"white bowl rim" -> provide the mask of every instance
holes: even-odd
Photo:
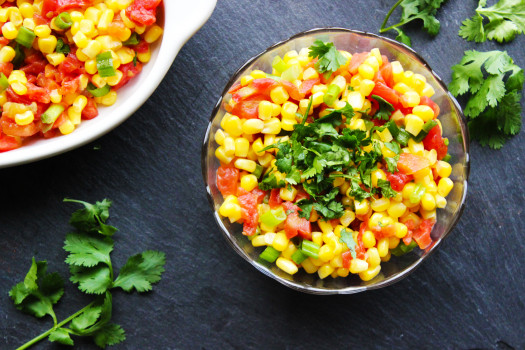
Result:
[[[69,135],[63,135],[49,139],[40,139],[11,151],[0,153],[0,169],[32,162],[47,158],[72,150],[88,143],[102,136],[115,128],[128,118],[145,103],[159,85],[170,68],[176,56],[182,47],[210,17],[216,5],[216,0],[200,0],[184,1],[164,0],[164,35],[155,62],[147,63],[154,65],[147,76],[147,80],[139,88],[135,88],[131,95],[126,99],[126,103],[119,107],[118,112],[112,111],[111,118],[103,118],[109,116],[109,112],[105,114],[103,110],[99,110],[100,115],[90,121],[85,121],[80,125],[92,123],[103,124],[99,127],[79,128]],[[180,32],[176,22],[165,20],[182,11],[184,15],[184,32]],[[177,31],[179,31],[179,35],[168,35]]]

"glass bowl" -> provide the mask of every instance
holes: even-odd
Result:
[[[272,46],[240,67],[227,84],[211,115],[202,146],[202,170],[208,198],[216,220],[225,238],[235,251],[259,271],[292,289],[313,294],[350,294],[388,286],[406,277],[441,245],[442,240],[447,237],[457,222],[463,210],[467,189],[467,181],[469,173],[469,135],[461,108],[455,99],[448,91],[445,85],[419,54],[406,46],[393,40],[368,33],[340,28],[322,28],[302,32]],[[367,51],[377,48],[392,61],[399,60],[405,68],[424,75],[435,90],[435,94],[432,98],[440,107],[441,113],[439,118],[443,128],[443,135],[449,139],[449,152],[451,156],[452,173],[450,177],[454,183],[454,188],[448,196],[446,208],[437,210],[437,221],[431,233],[433,244],[424,251],[418,249],[401,257],[392,256],[390,261],[381,263],[381,272],[372,280],[365,282],[352,274],[345,278],[330,278],[321,279],[315,274],[309,275],[301,269],[294,275],[290,275],[273,265],[268,267],[258,262],[259,248],[254,248],[246,237],[242,235],[242,225],[234,223],[220,217],[218,210],[223,200],[216,183],[216,171],[220,164],[214,154],[217,145],[213,136],[220,126],[220,122],[225,113],[224,103],[230,96],[226,93],[242,76],[255,69],[271,72],[273,58],[277,55],[283,56],[286,52],[311,46],[316,39],[335,43],[336,48],[353,53]]]

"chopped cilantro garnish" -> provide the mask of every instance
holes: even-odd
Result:
[[[325,43],[320,40],[316,40],[313,45],[309,47],[309,57],[315,58],[319,59],[315,65],[318,72],[327,74],[329,76],[334,72],[338,70],[340,66],[346,64],[347,58],[342,55],[335,47],[333,43]]]
[[[390,118],[394,109],[393,105],[381,97],[376,95],[372,95],[371,97],[378,102],[379,106],[379,109],[373,117],[375,119],[388,121]]]
[[[341,243],[345,243],[349,249],[351,253],[352,258],[356,259],[356,250],[355,252],[356,243],[354,239],[351,231],[347,231],[346,229],[342,229],[340,233],[340,241]]]

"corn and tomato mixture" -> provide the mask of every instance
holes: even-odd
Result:
[[[20,147],[30,137],[51,137],[72,132],[83,121],[98,116],[97,105],[110,106],[116,102],[117,90],[142,71],[142,65],[151,59],[150,45],[161,37],[163,30],[156,22],[156,11],[162,0],[0,0],[0,104],[2,111],[0,122],[0,153]]]
[[[243,232],[255,247],[263,247],[259,260],[271,263],[292,276],[301,268],[309,274],[317,273],[320,279],[343,277],[356,273],[365,282],[380,274],[381,262],[408,252],[415,248],[426,249],[432,245],[431,231],[436,221],[436,209],[446,207],[446,198],[453,187],[448,151],[448,140],[442,137],[441,123],[437,119],[441,109],[431,100],[434,90],[422,75],[404,69],[399,61],[390,62],[378,49],[353,54],[335,49],[332,43],[315,42],[317,46],[289,52],[273,61],[271,74],[254,69],[230,89],[224,106],[227,110],[214,137],[218,145],[215,154],[221,164],[216,173],[218,188],[225,199],[219,209],[220,216],[243,225]]]

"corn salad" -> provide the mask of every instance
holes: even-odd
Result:
[[[230,89],[231,98],[224,103],[227,110],[215,135],[217,146],[215,154],[221,164],[217,172],[217,185],[224,198],[218,214],[232,222],[243,223],[243,234],[247,235],[253,246],[263,248],[260,258],[293,275],[301,269],[310,274],[317,273],[320,279],[357,275],[365,282],[380,274],[381,264],[395,255],[405,254],[415,247],[426,249],[432,245],[431,231],[436,219],[436,209],[446,207],[446,198],[452,188],[451,167],[447,161],[448,140],[442,137],[439,119],[439,108],[430,98],[435,92],[424,76],[404,69],[398,61],[392,62],[377,49],[353,55],[345,51],[337,51],[344,59],[338,69],[330,74],[320,72],[318,59],[310,56],[311,49],[305,48],[299,52],[292,51],[274,59],[271,74],[254,69]],[[365,141],[354,151],[356,156],[331,169],[323,180],[325,187],[318,193],[314,193],[315,177],[308,173],[314,169],[300,170],[299,163],[320,149],[308,150],[302,145],[303,158],[295,156],[301,137],[313,148],[322,144],[322,138],[299,136],[308,127],[318,133],[322,130],[333,140],[340,140],[349,135],[360,135]],[[370,155],[375,157],[362,176],[354,176]],[[294,170],[281,171],[287,158]],[[327,152],[334,152],[336,145],[323,144]],[[322,196],[329,197],[330,205],[322,205]],[[340,123],[325,124],[338,118]],[[345,154],[352,146],[339,151]]]
[[[95,118],[98,114],[97,105],[110,106],[116,102],[118,90],[141,71],[142,65],[148,62],[151,56],[150,46],[162,36],[163,30],[156,22],[156,10],[162,0],[0,0],[0,102],[2,113],[0,120],[0,153],[20,147],[26,139],[37,137],[47,138],[73,132],[83,120]]]

